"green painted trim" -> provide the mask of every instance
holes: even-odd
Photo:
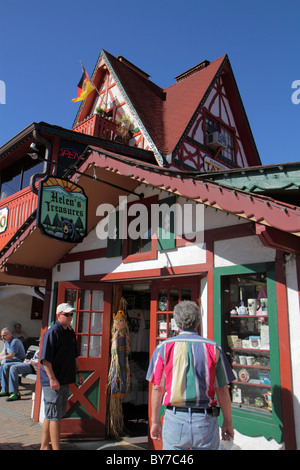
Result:
[[[209,175],[209,174],[203,176],[204,178],[225,186],[231,188],[237,188],[244,191],[251,192],[258,192],[270,190],[297,190],[300,186],[300,167],[298,162],[294,164],[287,164],[272,166],[266,166],[259,168],[247,168],[239,170],[227,172],[225,171]]]
[[[159,206],[160,208],[159,215],[158,232],[157,247],[158,251],[168,250],[176,248],[176,236],[175,232],[176,222],[176,211],[175,207],[176,201],[176,196],[172,196],[161,200],[159,200]],[[169,206],[169,212],[170,216],[169,223],[170,224],[169,231],[165,231],[163,227],[163,214],[160,209],[165,205]]]
[[[283,426],[281,396],[280,368],[279,361],[279,348],[278,331],[277,310],[275,268],[275,263],[260,263],[256,264],[232,266],[213,269],[213,302],[214,340],[224,348],[224,323],[221,310],[221,300],[222,296],[221,287],[221,278],[225,276],[266,272],[268,297],[268,314],[269,320],[270,352],[271,382],[271,389],[273,401],[273,409],[272,413],[257,412],[254,410],[240,409],[237,404],[232,406],[232,413],[234,428],[239,432],[248,436],[263,436],[267,439],[273,438],[279,443],[283,441]],[[220,419],[220,426],[223,420]]]

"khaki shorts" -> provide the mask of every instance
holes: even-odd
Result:
[[[42,386],[44,397],[45,418],[48,420],[57,421],[62,419],[66,413],[67,409],[67,403],[69,395],[69,384],[65,385],[61,385],[59,390],[53,390],[48,386]]]

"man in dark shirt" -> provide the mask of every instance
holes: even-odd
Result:
[[[41,366],[40,371],[40,379],[44,394],[45,412],[45,417],[43,425],[41,450],[49,450],[49,441],[51,441],[53,450],[60,450],[60,422],[66,412],[69,389],[69,384],[74,383],[76,379],[76,372],[78,368],[76,337],[71,325],[74,310],[69,304],[63,303],[58,306],[56,311],[57,319],[55,323],[44,335],[40,357]],[[83,384],[83,379],[81,373],[78,373],[79,384]]]

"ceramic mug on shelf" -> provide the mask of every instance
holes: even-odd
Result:
[[[247,356],[246,359],[247,365],[253,365],[254,361],[254,356]]]
[[[261,298],[260,301],[260,305],[262,314],[264,315],[268,315],[268,299],[266,298]]]
[[[248,311],[249,315],[256,315],[257,307],[257,300],[252,298],[250,299],[248,299]]]

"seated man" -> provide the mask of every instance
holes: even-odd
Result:
[[[19,374],[26,375],[31,374],[35,374],[37,370],[38,362],[39,349],[37,349],[32,358],[32,351],[29,351],[23,363],[17,362],[7,363],[3,365],[2,374],[2,391],[0,392],[0,396],[9,396],[6,401],[13,401],[21,399],[19,392]]]
[[[1,338],[4,342],[4,348],[0,355],[1,366],[0,367],[0,381],[2,374],[2,368],[5,363],[18,362],[23,362],[25,358],[25,351],[24,347],[22,343],[19,339],[14,337],[11,332],[8,328],[3,328],[1,331]]]

